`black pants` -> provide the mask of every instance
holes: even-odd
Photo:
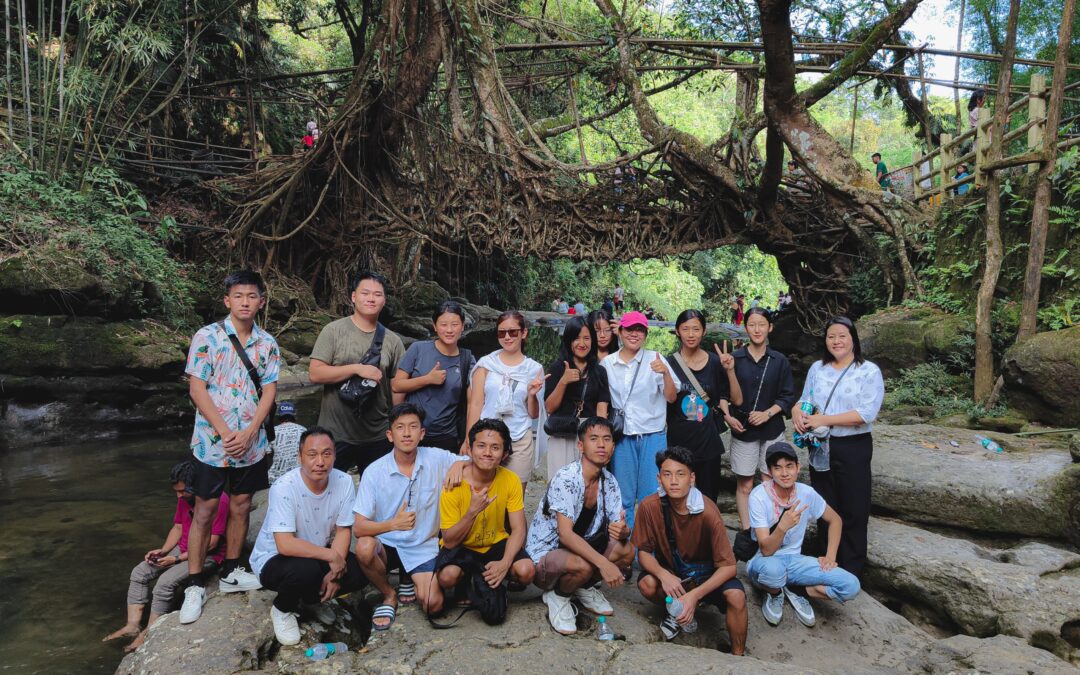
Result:
[[[871,505],[871,463],[873,451],[872,434],[866,433],[856,436],[830,437],[830,471],[824,472],[810,471],[812,486],[838,514],[842,520],[842,533],[837,559],[839,566],[860,578],[866,561],[867,553],[867,528]],[[818,521],[823,533],[827,530],[823,521]]]
[[[369,442],[356,444],[338,440],[335,444],[336,455],[334,468],[346,472],[355,465],[358,469],[358,473],[362,476],[367,467],[376,460],[393,450],[392,444],[385,439]]]
[[[456,435],[450,435],[432,436],[427,434],[420,444],[425,447],[432,447],[444,449],[454,454],[458,454],[460,450],[462,442]]]
[[[313,604],[319,602],[322,580],[330,570],[329,563],[313,559],[276,555],[266,562],[259,576],[260,581],[264,587],[279,592],[273,604],[281,612],[297,612],[301,601]],[[354,555],[350,554],[346,558],[346,568],[344,573],[339,579],[340,589],[338,595],[362,589],[368,582]]]
[[[721,455],[716,455],[715,458],[693,461],[691,467],[695,475],[695,485],[708,500],[715,502],[719,495],[721,487]]]

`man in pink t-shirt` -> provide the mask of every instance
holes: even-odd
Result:
[[[172,610],[176,596],[190,578],[187,567],[189,531],[191,527],[195,497],[187,488],[191,483],[193,468],[192,459],[175,465],[171,473],[170,482],[177,498],[176,509],[173,520],[174,524],[161,547],[147,552],[143,560],[132,569],[127,597],[127,622],[122,628],[106,636],[103,642],[125,637],[135,638],[124,650],[130,652],[142,645],[146,635],[145,630],[140,631],[144,606],[152,599],[148,627],[162,615]],[[229,496],[223,493],[211,529],[211,533],[203,570],[212,570],[222,563],[225,553],[222,543],[229,513]]]

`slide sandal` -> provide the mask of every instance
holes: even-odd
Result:
[[[381,604],[375,608],[372,617],[372,629],[378,631],[384,631],[389,629],[393,624],[396,618],[396,608],[388,604]],[[389,623],[382,625],[376,624],[374,620],[378,618],[389,618]]]
[[[399,602],[404,605],[410,605],[416,603],[416,586],[412,583],[407,583],[401,584],[397,587],[397,594]]]

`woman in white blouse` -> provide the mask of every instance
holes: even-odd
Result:
[[[845,317],[834,317],[827,322],[822,359],[810,366],[801,400],[814,404],[814,414],[807,414],[798,405],[793,411],[793,425],[801,433],[830,426],[828,466],[810,467],[811,485],[840,516],[843,523],[841,541],[837,561],[842,568],[860,577],[866,560],[867,544],[867,528],[871,503],[871,462],[873,451],[871,424],[877,416],[884,397],[884,385],[880,368],[862,357],[858,333],[852,321]]]

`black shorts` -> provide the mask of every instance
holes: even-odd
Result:
[[[269,462],[266,456],[254,465],[243,467],[215,467],[198,460],[193,460],[194,470],[190,487],[195,496],[204,499],[217,499],[224,491],[230,495],[249,495],[269,487],[268,472]]]
[[[446,566],[454,565],[466,570],[477,568],[481,568],[489,562],[503,560],[508,539],[505,539],[493,545],[485,552],[478,552],[461,545],[453,548],[441,548],[435,561],[435,568],[438,572]],[[514,557],[513,563],[523,559],[530,559],[523,546]]]
[[[727,607],[727,603],[723,592],[730,590],[736,590],[745,593],[745,589],[742,583],[736,576],[727,581],[718,588],[705,597],[703,601],[713,605],[721,611],[725,611]],[[639,573],[638,578],[639,583],[644,576],[653,576],[643,570]],[[690,587],[684,586],[688,591]]]
[[[421,441],[421,445],[425,447],[431,447],[443,449],[456,455],[459,453],[462,442],[456,435],[443,435],[441,436],[427,436]]]
[[[334,468],[346,472],[354,466],[358,468],[358,474],[362,476],[367,467],[376,460],[393,450],[393,444],[385,438],[379,440],[357,444],[341,441],[335,441],[335,459]]]

